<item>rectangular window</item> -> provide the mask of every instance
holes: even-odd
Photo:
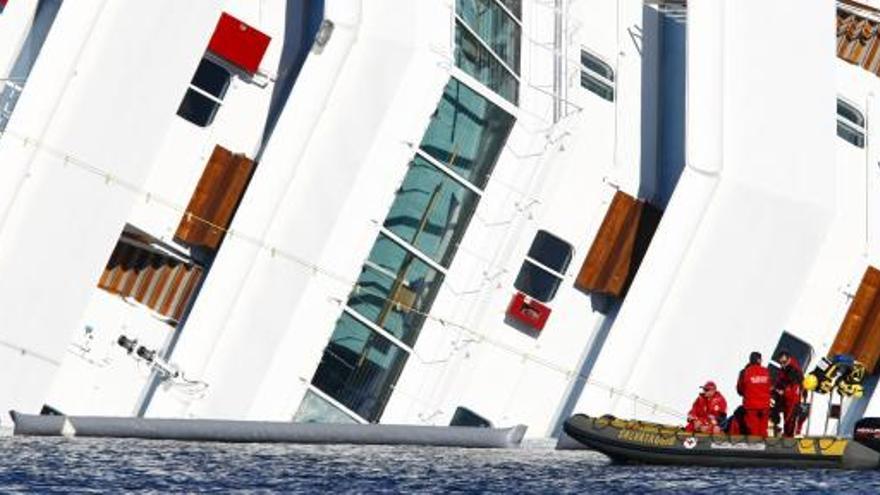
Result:
[[[231,72],[220,64],[205,57],[201,61],[192,79],[190,88],[186,92],[177,113],[181,117],[200,127],[206,127],[212,123],[221,105],[232,78]]]
[[[380,235],[362,269],[361,274],[347,303],[349,307],[409,345],[414,344],[417,334],[432,303],[443,280],[443,275],[432,268],[417,257],[384,235]]]
[[[549,302],[554,298],[572,258],[573,250],[570,244],[544,230],[538,230],[514,284],[515,288],[519,291],[542,302]]]
[[[216,146],[199,181],[175,233],[175,241],[191,246],[199,246],[214,250],[218,248],[232,220],[233,215],[245,191],[254,167],[253,162],[242,154],[235,154],[220,146]]]
[[[344,313],[340,318],[325,350],[312,382],[315,386],[365,419],[372,422],[378,421],[383,411],[388,399],[408,357],[407,353],[351,316]],[[332,421],[333,417],[322,417],[320,421]]]
[[[519,291],[542,302],[548,302],[553,299],[562,281],[561,278],[527,260],[523,263],[514,284],[515,288]]]
[[[842,139],[859,148],[864,148],[865,144],[865,119],[862,113],[854,106],[838,98],[837,103],[837,135]]]
[[[615,80],[613,68],[598,57],[582,49],[581,52],[581,86],[608,101],[613,102],[615,97],[614,81]]]
[[[536,235],[526,256],[564,275],[570,263],[573,253],[573,249],[570,244],[558,237],[544,230],[539,230]]]
[[[513,116],[493,104],[465,85],[453,79],[446,88],[420,145],[423,151],[452,170],[478,188],[483,189],[514,124]]]
[[[456,66],[512,103],[517,104],[518,100],[518,89],[519,83],[515,76],[496,59],[494,55],[473,35],[459,22],[456,22],[455,35],[456,42],[455,57]]]
[[[230,72],[219,64],[212,61],[204,57],[200,63],[192,80],[191,84],[220,100],[223,99],[231,81],[231,76]]]

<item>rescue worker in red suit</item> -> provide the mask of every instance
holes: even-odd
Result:
[[[740,372],[737,384],[737,393],[743,397],[743,404],[736,417],[730,424],[729,434],[744,434],[763,437],[767,436],[770,408],[772,385],[768,368],[761,365],[762,357],[759,352],[751,352],[749,359],[749,364]]]
[[[777,361],[781,367],[777,375],[774,385],[774,411],[782,415],[783,421],[783,437],[793,437],[799,433],[804,419],[800,413],[800,407],[802,392],[803,373],[797,359],[784,350],[778,354]]]
[[[702,387],[698,397],[695,401],[688,415],[688,422],[685,430],[689,432],[712,433],[722,433],[721,425],[726,418],[727,412],[727,404],[725,399],[719,391],[718,393],[716,384],[712,381],[708,381]]]

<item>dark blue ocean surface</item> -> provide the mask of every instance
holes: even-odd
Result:
[[[880,493],[880,472],[806,471],[762,469],[744,470],[611,465],[601,454],[582,451],[557,452],[544,445],[531,445],[519,450],[473,450],[436,448],[340,446],[201,444],[166,441],[14,438],[0,438],[0,492],[70,493],[147,491],[159,493],[251,491],[255,492],[348,493],[634,493],[657,492],[702,493],[752,492],[771,493]]]

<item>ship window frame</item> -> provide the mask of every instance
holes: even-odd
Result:
[[[841,97],[837,97],[837,114],[836,118],[837,126],[837,136],[843,140],[858,148],[864,148],[866,143],[866,119],[863,112],[854,104]]]
[[[514,282],[514,287],[519,291],[544,303],[549,303],[554,299],[565,277],[575,253],[572,244],[544,229],[539,229],[535,235]],[[541,237],[549,237],[555,242],[557,241],[568,248],[568,254],[564,263],[558,268],[547,265],[533,255],[536,245]],[[528,277],[535,274],[552,278],[552,285],[548,290],[541,292],[536,291],[534,286],[530,286]]]
[[[616,78],[614,68],[596,53],[581,45],[580,52],[580,83],[581,87],[593,93],[603,99],[610,102],[614,102],[616,98]]]
[[[346,302],[339,301],[341,311],[320,362],[310,381],[311,386],[344,407],[350,412],[368,422],[376,422],[380,420],[409,357],[416,354],[413,349],[433,306],[433,298],[439,294],[452,260],[428,251],[394,231],[393,227],[384,222],[378,226],[378,234],[362,267],[362,275],[366,268],[387,277],[391,273],[397,278],[401,271],[393,273],[390,265],[383,266],[372,258],[383,238],[439,274],[436,292],[423,297],[431,300],[417,309],[420,318],[411,334],[398,336],[396,328],[387,328],[383,323],[373,321],[373,316],[360,311],[352,302],[358,293],[365,293],[356,283]],[[451,134],[455,138],[450,142],[432,135],[432,129],[445,135],[443,119],[432,119],[419,145],[409,144],[414,151],[409,166],[418,160],[424,161],[426,168],[470,191],[479,201],[516,123],[516,113],[500,103],[503,97],[478,81],[453,72],[435,111],[435,116],[439,115],[447,97],[459,103],[454,105],[455,126],[464,126],[464,113],[469,114],[478,131],[468,127],[464,144],[457,141],[465,135],[456,131]],[[362,366],[345,366],[345,357],[336,352],[339,342],[346,332],[359,338],[364,335],[364,350],[368,345],[388,353],[395,368],[387,367],[388,376],[383,379],[381,394],[368,399],[377,399],[375,404],[367,406],[360,402],[361,398],[348,394],[340,374],[335,372],[336,363],[353,370]],[[439,160],[428,146],[449,152],[450,156],[468,157],[472,162],[466,169],[481,172],[469,175],[462,172],[455,159]],[[392,295],[385,299],[400,308],[414,308],[410,294],[402,292],[401,296]],[[462,216],[462,237],[466,232],[479,205],[477,200],[469,214]],[[469,142],[475,138],[474,150],[491,149],[493,153],[458,153],[470,146]],[[458,237],[450,244],[453,257],[460,241]],[[503,112],[505,118],[491,118],[496,110]],[[399,184],[404,184],[413,169],[409,168]],[[395,212],[393,203],[386,216],[386,220]],[[408,282],[399,286],[413,289],[415,285]],[[312,420],[322,421],[320,414]]]
[[[225,97],[232,84],[233,77],[236,72],[223,60],[206,52],[200,60],[178,108],[177,115],[191,123],[197,126],[205,128],[212,124],[224,102]],[[219,69],[225,72],[226,77],[218,96],[210,90],[197,86],[197,80],[202,72],[203,67],[210,67],[210,70]],[[185,106],[202,105],[210,105],[210,109],[197,115],[204,117],[196,120],[197,113],[192,112],[185,112]]]

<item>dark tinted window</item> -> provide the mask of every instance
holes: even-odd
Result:
[[[199,65],[195,74],[192,80],[192,84],[210,94],[215,96],[219,99],[223,98],[229,86],[231,78],[231,74],[223,67],[205,58],[203,58]]]
[[[555,295],[561,282],[560,278],[526,260],[523,264],[515,282],[515,288],[521,292],[530,296],[542,302],[549,302]]]
[[[188,89],[178,110],[177,114],[181,117],[201,127],[205,127],[211,124],[215,116],[220,105],[216,102],[205,96],[191,89]]]
[[[614,90],[613,83],[615,78],[613,69],[606,63],[594,55],[584,50],[581,50],[581,63],[583,67],[581,71],[581,86],[608,101],[614,101]]]
[[[838,115],[858,126],[863,127],[865,122],[862,114],[857,108],[839,99],[837,101],[837,111]]]
[[[786,350],[798,361],[802,368],[805,368],[809,365],[813,355],[813,349],[809,344],[787,332],[783,332],[777,345],[772,355],[772,360],[778,363],[778,355],[782,350]]]
[[[864,134],[865,120],[863,114],[854,106],[838,98],[837,103],[837,112],[838,116],[837,123],[837,135],[842,139],[859,148],[864,148],[865,144],[865,132]]]
[[[557,237],[543,230],[539,230],[536,235],[528,252],[529,257],[558,272],[564,274],[572,258],[572,248],[568,243]]]
[[[597,57],[583,50],[581,52],[581,63],[587,68],[611,82],[614,82],[614,73],[612,68],[607,64]]]
[[[838,120],[837,125],[837,135],[842,139],[859,148],[864,148],[865,144],[865,136],[863,132],[844,122]]]
[[[585,72],[581,72],[581,86],[608,101],[614,102],[614,91],[613,87],[593,76]]]

